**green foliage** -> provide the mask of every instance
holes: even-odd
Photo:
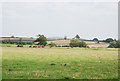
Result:
[[[120,48],[120,40],[116,41],[110,42],[110,45],[107,47],[112,48]]]
[[[69,45],[64,45],[61,47],[69,47]]]
[[[93,41],[96,41],[98,44],[99,42],[98,38],[94,38]]]
[[[93,41],[99,41],[98,38],[94,38]]]
[[[30,45],[34,44],[31,42],[26,42],[26,44]]]
[[[48,45],[51,47],[56,47],[56,44],[52,42]]]
[[[70,46],[77,47],[86,47],[87,45],[85,42],[81,41],[78,39],[72,39],[70,42]]]
[[[26,45],[26,43],[22,41],[20,41],[19,44],[24,45]]]
[[[13,36],[11,36],[11,38],[16,38]]]
[[[80,39],[80,36],[78,34],[74,37]]]
[[[18,40],[17,44],[26,45],[26,43],[22,41],[22,38],[19,38],[19,42]]]
[[[44,45],[44,47],[47,43],[47,39],[44,35],[40,35],[39,33],[38,37],[40,38],[38,38],[33,42],[40,42],[37,44],[41,45]]]
[[[109,43],[113,41],[115,41],[111,38],[107,38],[105,41],[105,42]]]
[[[9,39],[7,40],[2,40],[2,43],[5,44],[14,44],[15,42]]]
[[[22,38],[19,38],[19,42],[23,41],[22,40]]]
[[[86,47],[88,45],[84,42],[82,40],[79,44],[79,47]]]
[[[67,36],[65,36],[64,39],[65,41],[67,38]]]

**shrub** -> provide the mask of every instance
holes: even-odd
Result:
[[[63,47],[59,45],[57,46],[55,47]]]
[[[111,44],[107,47],[109,48],[120,48],[120,40],[119,41],[115,41],[109,43]]]
[[[79,42],[79,47],[86,47],[88,45],[84,42],[83,41]]]
[[[38,34],[38,38],[33,42],[40,42],[37,44],[42,45],[46,46],[47,42],[47,38],[43,35]]]
[[[48,45],[51,47],[55,47],[56,45],[56,44],[52,42]]]
[[[108,38],[104,41],[108,43],[115,41],[111,38]]]
[[[34,44],[31,42],[26,42],[26,44],[30,45]]]
[[[63,45],[65,46],[61,46],[64,47],[69,47],[69,45]]]
[[[2,43],[5,44],[12,44],[16,43],[12,40],[8,39],[9,40],[2,40]]]
[[[19,43],[19,44],[26,45],[26,43],[22,41],[20,42]]]
[[[94,38],[93,41],[99,41],[98,38]]]
[[[78,39],[72,39],[70,42],[70,46],[73,47],[86,47],[87,45],[85,42],[81,41]]]

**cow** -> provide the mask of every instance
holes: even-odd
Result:
[[[30,49],[32,46],[29,46]]]
[[[23,47],[23,45],[17,45],[17,47]]]
[[[88,45],[87,48],[90,48]]]
[[[33,48],[37,48],[37,46],[33,46]]]
[[[86,48],[91,48],[89,46],[85,46],[87,47],[83,47]]]
[[[45,46],[42,46],[43,49]]]
[[[70,47],[73,48],[73,46]]]

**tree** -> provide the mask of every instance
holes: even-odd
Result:
[[[96,41],[98,44],[99,42],[98,38],[94,38],[93,41]]]
[[[11,36],[11,38],[16,38],[13,36]]]
[[[64,39],[65,41],[67,38],[67,36],[65,36]]]
[[[96,38],[94,38],[93,41],[98,41],[98,39]]]
[[[78,39],[72,39],[70,42],[70,46],[75,47],[86,47],[87,45],[85,42],[81,41]]]
[[[50,45],[50,48],[56,46],[56,44],[52,42],[48,45]]]
[[[22,42],[22,38],[21,39],[20,37],[19,42]]]
[[[110,45],[107,47],[112,48],[120,48],[120,40],[116,41],[110,42]]]
[[[33,37],[29,37],[32,39],[33,39]]]
[[[109,43],[113,41],[115,41],[111,38],[107,38],[105,41],[105,42]]]
[[[40,35],[39,33],[38,38],[33,42],[40,42],[37,44],[42,45],[44,45],[44,47],[47,43],[47,39],[44,35]]]
[[[79,47],[87,47],[87,44],[85,42],[81,41],[80,43],[79,41]]]
[[[22,44],[22,38],[19,38],[19,42],[18,40],[17,44]]]
[[[80,39],[80,36],[78,34],[74,37]]]

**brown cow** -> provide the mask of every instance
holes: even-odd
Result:
[[[85,46],[87,47],[83,47],[86,48],[91,48],[89,46]]]
[[[45,46],[42,46],[43,49]]]
[[[33,48],[37,48],[37,46],[33,46]]]
[[[88,45],[87,48],[90,48]]]
[[[30,49],[32,46],[29,46]]]
[[[17,47],[23,47],[23,45],[17,45]]]

